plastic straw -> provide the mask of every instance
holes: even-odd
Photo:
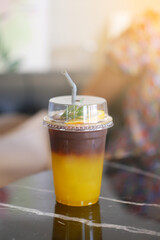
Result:
[[[63,73],[67,79],[69,83],[72,88],[72,105],[75,105],[77,90],[77,86],[76,85],[71,78],[67,72],[68,71],[64,71]]]

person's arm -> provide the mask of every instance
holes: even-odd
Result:
[[[37,114],[29,119],[21,125],[14,130],[8,133],[0,138],[0,187],[2,187],[9,183],[21,178],[41,171],[46,170],[51,168],[51,156],[49,146],[49,141],[47,131],[42,125],[42,120],[46,112],[42,111]]]

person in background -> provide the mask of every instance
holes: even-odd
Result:
[[[134,20],[129,28],[117,38],[113,40],[108,44],[106,52],[106,65],[95,75],[90,83],[84,90],[84,94],[101,96],[107,99],[110,106],[114,102],[122,103],[121,113],[123,113],[123,127],[113,135],[112,139],[109,143],[107,149],[107,158],[117,158],[126,157],[132,154],[136,155],[143,154],[148,154],[152,155],[158,153],[160,150],[159,145],[160,147],[160,14],[150,10],[140,15]],[[116,126],[117,119],[113,118]]]

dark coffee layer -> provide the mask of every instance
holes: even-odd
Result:
[[[50,140],[51,144],[51,148],[52,152],[58,153],[61,154],[77,154],[75,155],[95,154],[104,152],[106,136],[107,130],[106,129],[98,131],[82,132],[70,132],[57,130],[49,129]]]

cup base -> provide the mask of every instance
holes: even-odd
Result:
[[[75,201],[77,202],[69,200],[64,200],[56,198],[56,201],[61,204],[74,207],[82,207],[92,205],[97,203],[99,199],[99,198],[94,199],[90,201],[77,201],[79,202]]]

